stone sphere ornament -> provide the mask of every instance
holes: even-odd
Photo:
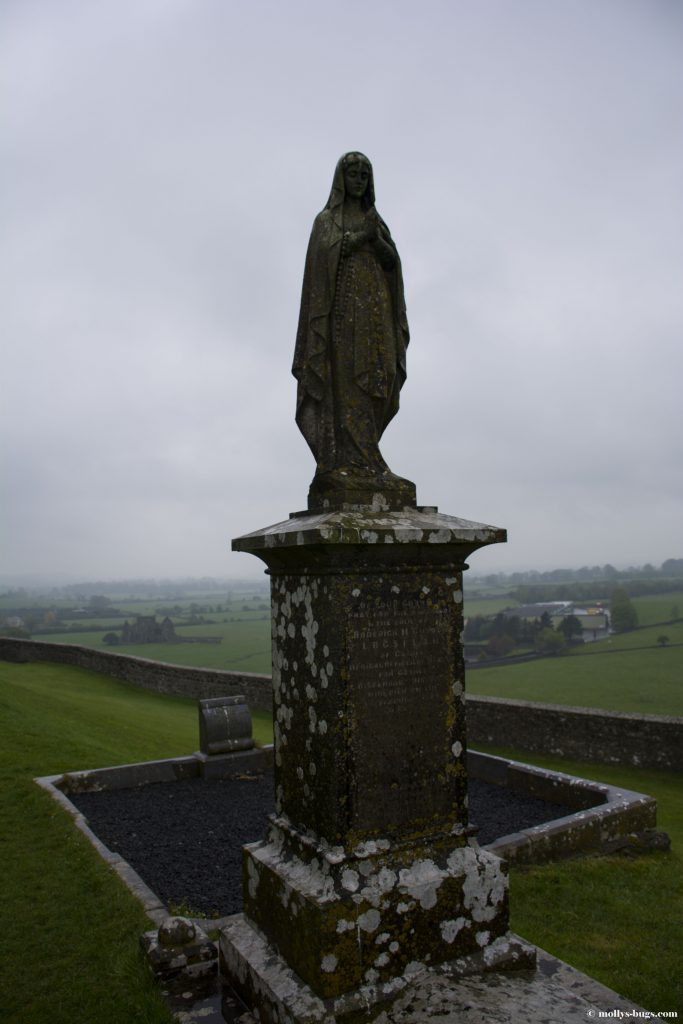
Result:
[[[190,919],[179,916],[174,916],[166,919],[159,928],[158,933],[159,942],[162,946],[174,948],[186,946],[195,941],[197,934],[196,927]]]

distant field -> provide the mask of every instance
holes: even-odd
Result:
[[[683,616],[683,590],[667,594],[662,594],[633,598],[632,602],[636,608],[640,625],[646,626],[652,623],[666,622],[672,618]],[[671,614],[677,609],[677,614]]]
[[[494,616],[505,609],[516,606],[518,603],[510,598],[500,597],[497,596],[488,598],[476,597],[468,598],[466,589],[464,592],[464,614],[467,616]]]
[[[177,636],[219,636],[223,638],[221,644],[119,644],[111,647],[102,642],[104,632],[67,632],[49,635],[38,635],[34,639],[55,643],[76,644],[149,659],[197,667],[270,673],[271,669],[270,634],[270,618],[264,618],[264,612],[260,611],[255,613],[243,613],[245,617],[236,621],[176,628]]]
[[[671,644],[683,643],[683,622],[665,623],[579,647],[571,655],[518,665],[479,668],[468,673],[468,689],[471,693],[643,713],[683,715],[683,647],[657,648],[657,637],[667,635]],[[37,636],[37,640],[77,644],[150,659],[191,666],[271,674],[269,614],[263,593],[233,596],[229,602],[196,601],[223,610],[202,613],[213,621],[200,626],[176,626],[178,636],[222,636],[221,644],[150,644],[106,646],[101,638],[117,622],[103,615],[99,622],[102,632],[83,631]],[[683,611],[683,592],[634,599],[641,623],[658,622],[669,616],[675,603]],[[465,610],[467,615],[494,615],[513,602],[500,596],[467,598],[465,593]],[[152,614],[163,602],[158,601],[146,606],[133,602],[126,609],[131,622],[137,614]],[[176,602],[188,608],[187,600]],[[650,646],[652,650],[632,650]]]
[[[596,655],[600,652],[611,652],[656,645],[659,636],[666,636],[670,643],[683,643],[683,621],[673,623],[668,623],[640,628],[630,632],[612,635],[602,640],[585,644],[574,649],[577,655],[588,656]]]
[[[263,594],[241,596],[224,605],[224,611],[205,613],[213,622],[195,626],[176,625],[176,634],[181,637],[222,636],[221,644],[151,644],[107,646],[101,641],[104,634],[113,628],[121,626],[121,619],[102,618],[97,620],[98,631],[78,631],[36,635],[34,639],[57,643],[70,643],[168,662],[206,668],[249,671],[269,674],[271,670],[270,633],[270,612],[263,607],[266,602]],[[465,595],[465,609],[467,615],[494,615],[515,602],[497,597],[468,600]],[[122,601],[120,607],[127,611],[130,622],[139,614],[154,614],[154,606],[145,607],[137,604],[127,608]],[[79,626],[79,620],[72,620],[73,627]],[[161,607],[161,603],[156,601],[156,607]]]
[[[572,655],[507,666],[484,668],[468,671],[467,690],[473,694],[639,713],[683,716],[683,647],[666,647],[640,651],[616,650],[612,653],[593,657]]]

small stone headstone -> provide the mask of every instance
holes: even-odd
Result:
[[[244,696],[223,697],[198,700],[200,743],[201,754],[209,756],[223,755],[231,752],[249,750],[255,746],[252,734],[252,724],[250,711]]]

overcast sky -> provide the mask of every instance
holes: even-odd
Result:
[[[261,575],[261,564],[250,555],[229,553],[230,539],[303,509],[315,463],[294,422],[295,382],[290,374],[306,245],[314,216],[325,205],[337,157],[351,148],[366,151],[374,166],[378,210],[389,225],[402,257],[411,337],[401,411],[386,432],[381,448],[392,470],[417,482],[418,503],[509,529],[509,544],[480,552],[469,560],[474,572],[612,563],[621,567],[683,556],[682,401],[683,391],[683,5],[677,0],[344,0],[5,0],[1,9],[2,178],[2,579],[27,574],[93,578]]]

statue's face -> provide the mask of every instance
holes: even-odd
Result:
[[[370,170],[367,164],[363,162],[355,162],[347,165],[344,170],[344,178],[346,194],[359,199],[363,197],[368,187],[370,176]]]

